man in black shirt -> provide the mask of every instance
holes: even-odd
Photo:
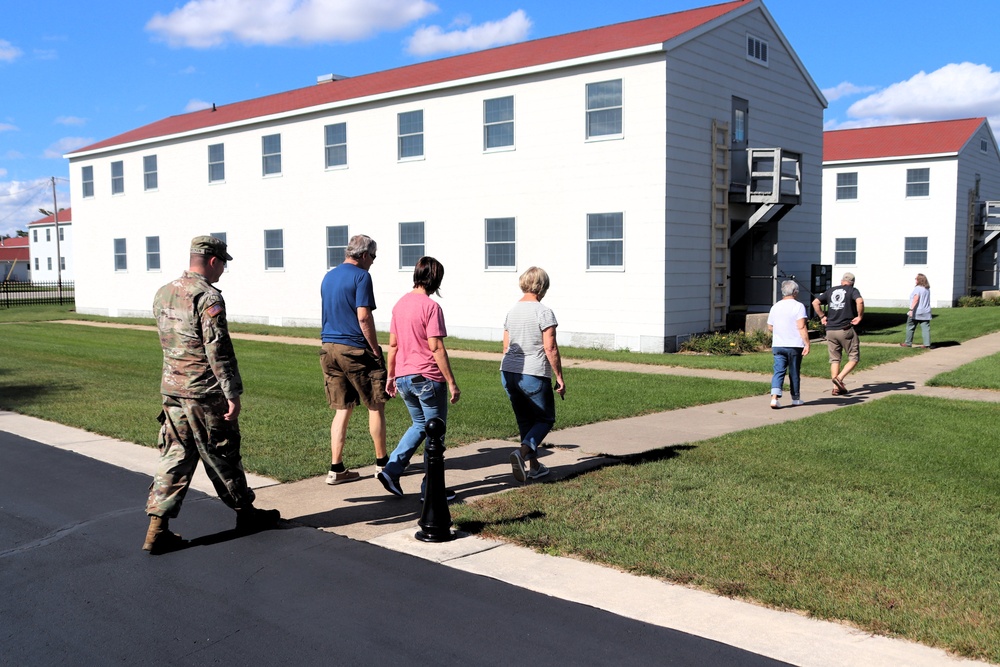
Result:
[[[847,389],[843,381],[857,364],[860,358],[860,346],[858,336],[854,328],[862,321],[864,310],[864,303],[860,292],[854,287],[855,275],[848,272],[843,275],[840,285],[834,286],[812,301],[812,307],[821,320],[826,329],[826,339],[828,343],[831,372],[831,378],[834,385],[833,395],[847,394]],[[842,351],[848,353],[848,362],[841,368]],[[821,305],[827,305],[827,314],[821,310]]]

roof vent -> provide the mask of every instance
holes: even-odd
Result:
[[[317,84],[319,84],[342,80],[348,78],[347,76],[334,74],[329,74],[321,75],[317,77]]]

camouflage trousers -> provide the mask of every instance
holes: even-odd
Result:
[[[228,401],[220,394],[197,399],[189,399],[163,395],[163,410],[158,418],[161,424],[158,440],[160,457],[157,471],[152,482],[146,508],[147,515],[173,518],[177,516],[199,461],[203,462],[208,476],[224,503],[235,510],[251,506],[255,497],[248,485],[242,464],[240,450],[241,438],[238,423],[225,421],[224,416],[228,409]]]

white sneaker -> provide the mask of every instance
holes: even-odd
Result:
[[[777,396],[772,396],[770,403],[770,407],[773,409],[778,409],[782,406],[780,404],[779,397]]]
[[[793,406],[800,406],[804,405],[804,401],[798,399],[794,399],[791,404]]]

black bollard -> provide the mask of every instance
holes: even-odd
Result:
[[[427,423],[425,429],[427,440],[425,447],[426,473],[426,486],[424,494],[424,502],[421,517],[418,523],[421,529],[415,535],[416,539],[426,542],[444,542],[452,540],[454,536],[450,529],[452,524],[447,501],[447,494],[444,477],[444,443],[445,425],[443,421],[437,418],[432,418]]]

